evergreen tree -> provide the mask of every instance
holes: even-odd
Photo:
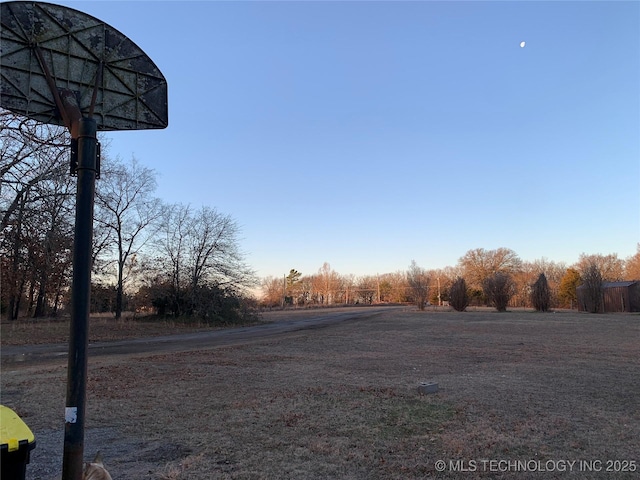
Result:
[[[453,283],[450,288],[449,293],[449,302],[452,307],[457,311],[464,311],[469,304],[470,298],[467,287],[466,282],[464,278],[458,277]]]
[[[545,312],[549,310],[550,306],[551,298],[551,294],[548,282],[544,273],[541,273],[538,278],[536,282],[532,286],[531,298],[534,308],[538,311]]]

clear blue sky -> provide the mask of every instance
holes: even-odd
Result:
[[[640,2],[211,2],[112,2],[64,2],[59,2],[98,17],[133,39],[159,66],[169,84],[169,127],[165,130],[109,133],[111,156],[134,157],[160,174],[158,194],[165,202],[212,206],[233,216],[242,227],[242,248],[259,276],[279,276],[294,268],[305,274],[315,273],[326,260],[338,273],[362,275],[406,270],[412,258],[427,269],[453,266],[469,249],[509,247],[524,260],[546,259],[572,264],[581,253],[633,255],[640,240]]]

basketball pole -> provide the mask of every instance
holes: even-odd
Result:
[[[83,116],[75,92],[65,88],[57,88],[40,47],[36,44],[33,48],[63,122],[70,132],[72,138],[71,159],[71,175],[77,175],[76,204],[73,256],[73,269],[71,295],[71,311],[65,415],[65,429],[62,480],[82,480],[83,472],[84,437],[88,356],[88,339],[92,259],[93,219],[95,192],[95,182],[98,174],[97,145],[97,122],[91,117],[95,104],[97,91],[102,74],[103,63],[100,62],[90,108],[89,118]]]
[[[69,344],[67,391],[65,414],[65,430],[62,480],[82,480],[83,466],[85,415],[88,354],[88,331],[89,323],[92,256],[93,219],[95,188],[95,182],[97,174],[97,128],[95,119],[82,117],[78,121],[74,121],[71,128],[72,137],[77,141],[77,152],[78,162],[76,171],[77,175],[76,210],[73,259],[73,267],[71,309],[71,320]]]
[[[71,174],[77,176],[76,204],[71,295],[71,315],[65,413],[65,429],[62,480],[82,480],[87,382],[89,321],[92,259],[93,217],[96,180],[99,176],[100,162],[96,130],[134,130],[166,128],[168,121],[167,82],[157,66],[134,42],[114,28],[89,15],[71,8],[38,1],[0,1],[0,80],[3,86],[0,98],[0,105],[8,110],[39,122],[66,126],[71,134]]]

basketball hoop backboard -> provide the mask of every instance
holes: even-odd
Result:
[[[66,125],[56,98],[55,89],[72,93],[83,117],[95,118],[98,130],[131,130],[164,128],[168,125],[167,82],[159,69],[137,45],[116,29],[89,15],[67,7],[39,2],[9,1],[0,4],[1,37],[0,42],[0,105],[4,108],[42,122]]]

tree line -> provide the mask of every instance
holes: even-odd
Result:
[[[207,206],[196,208],[189,205],[164,203],[155,196],[157,173],[133,159],[127,161],[107,156],[103,147],[101,176],[96,185],[94,220],[94,239],[91,253],[93,264],[92,311],[111,311],[118,319],[126,309],[133,309],[177,316],[195,316],[213,321],[236,321],[247,315],[245,290],[256,283],[255,274],[247,264],[239,247],[239,227],[233,218]],[[2,220],[2,237],[0,241],[1,294],[0,307],[5,318],[55,316],[69,307],[75,206],[75,181],[70,177],[69,136],[65,129],[28,120],[6,111],[0,111],[0,212]]]
[[[636,254],[626,259],[621,259],[615,254],[581,254],[578,261],[573,266],[547,260],[523,261],[513,250],[506,248],[491,250],[480,248],[467,251],[453,267],[427,270],[412,261],[407,270],[384,274],[359,276],[337,274],[327,262],[315,273],[306,276],[294,269],[282,278],[268,277],[262,280],[262,304],[267,307],[286,306],[300,306],[338,304],[413,303],[421,310],[427,305],[449,305],[458,310],[463,310],[470,305],[490,305],[503,312],[508,306],[533,308],[544,311],[553,308],[577,308],[577,287],[583,284],[594,290],[605,281],[640,280],[640,243]]]
[[[133,159],[110,158],[103,147],[101,179],[97,182],[94,215],[92,311],[113,312],[118,319],[126,309],[165,315],[195,317],[212,321],[239,321],[248,316],[254,302],[246,292],[258,282],[239,247],[239,227],[233,218],[207,206],[198,208],[188,205],[164,203],[154,195],[157,185],[157,173]],[[0,212],[2,235],[0,239],[0,310],[11,321],[21,316],[39,317],[56,315],[67,310],[70,298],[75,200],[75,182],[69,173],[69,135],[64,128],[41,124],[0,110]],[[576,307],[576,286],[586,281],[640,279],[640,245],[635,256],[622,260],[615,255],[581,255],[577,264],[569,266],[544,259],[531,262],[522,261],[515,252],[507,248],[470,250],[461,257],[456,266],[435,270],[423,269],[414,260],[406,271],[363,276],[336,273],[327,262],[317,272],[305,275],[293,269],[281,278],[263,278],[260,303],[265,307],[413,302],[421,309],[427,304],[476,305],[496,304],[496,299],[513,306],[531,307],[541,302],[551,307]]]

